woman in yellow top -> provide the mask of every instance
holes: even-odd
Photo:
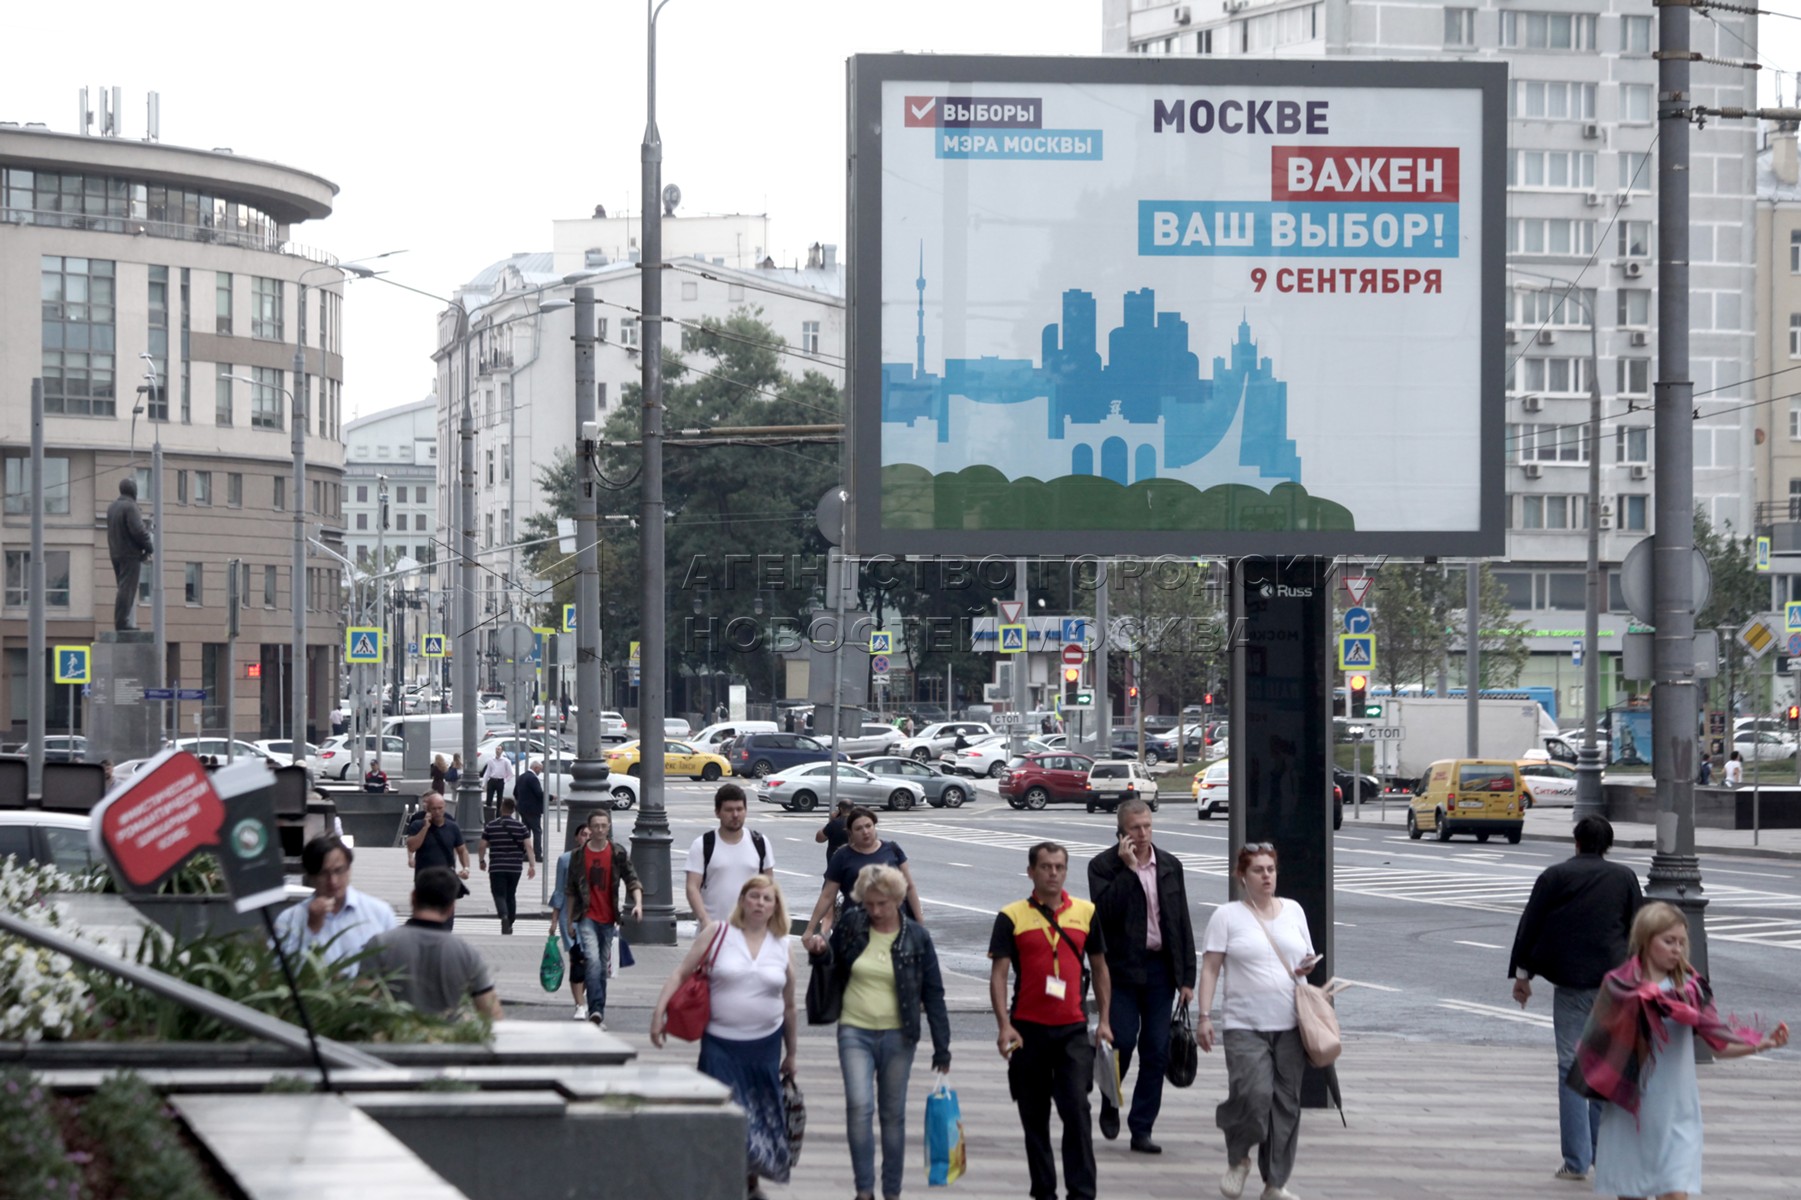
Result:
[[[873,1200],[875,1180],[874,1114],[879,1110],[882,1148],[882,1193],[891,1200],[901,1196],[905,1153],[905,1109],[910,1072],[920,1035],[920,1014],[923,1009],[931,1031],[933,1069],[947,1073],[951,1062],[949,1024],[938,960],[930,934],[903,911],[909,885],[901,872],[890,866],[870,865],[860,871],[851,895],[855,903],[831,931],[830,942],[815,933],[807,942],[815,963],[830,970],[831,999],[820,1023],[838,1020],[838,1046],[847,1104],[846,1127],[858,1200]]]

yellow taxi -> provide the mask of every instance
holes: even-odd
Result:
[[[672,740],[665,743],[665,776],[684,776],[712,783],[731,771],[729,762],[722,756],[701,750],[687,743]],[[640,774],[640,742],[634,739],[606,752],[609,771],[636,776]]]
[[[1448,841],[1456,833],[1473,833],[1479,842],[1487,842],[1494,833],[1503,833],[1510,843],[1518,844],[1522,837],[1524,812],[1530,804],[1530,793],[1522,781],[1516,761],[1455,759],[1432,763],[1416,786],[1406,818],[1408,837],[1417,840],[1430,831],[1441,841]]]

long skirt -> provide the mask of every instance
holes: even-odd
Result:
[[[779,1029],[766,1037],[748,1040],[723,1039],[707,1032],[701,1040],[698,1070],[728,1086],[736,1103],[745,1110],[747,1118],[747,1173],[781,1184],[789,1180],[791,1159],[780,1073],[784,1033]]]

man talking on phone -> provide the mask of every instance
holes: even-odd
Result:
[[[1118,844],[1093,857],[1088,866],[1088,885],[1105,943],[1105,955],[1112,986],[1111,1022],[1123,1078],[1137,1049],[1140,1067],[1127,1118],[1131,1150],[1148,1155],[1162,1152],[1150,1135],[1160,1110],[1169,1055],[1170,1017],[1175,999],[1192,1000],[1196,973],[1195,942],[1182,865],[1173,854],[1158,851],[1152,841],[1152,815],[1147,802],[1136,798],[1123,801],[1117,808]],[[1098,1123],[1103,1136],[1112,1141],[1119,1135],[1120,1113],[1103,1095]]]
[[[308,902],[289,907],[276,918],[275,927],[282,949],[289,955],[316,948],[329,965],[361,952],[375,935],[396,928],[398,918],[387,902],[362,892],[349,884],[354,853],[339,837],[328,835],[314,838],[303,846],[301,861],[306,881],[316,889]],[[354,976],[354,964],[345,971]]]

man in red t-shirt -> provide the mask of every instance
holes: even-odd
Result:
[[[571,915],[575,933],[586,960],[586,993],[589,1021],[604,1029],[607,978],[611,946],[621,908],[621,888],[630,899],[632,919],[641,919],[643,889],[626,848],[611,840],[611,816],[606,810],[595,810],[588,819],[588,843],[570,863],[564,909]]]

